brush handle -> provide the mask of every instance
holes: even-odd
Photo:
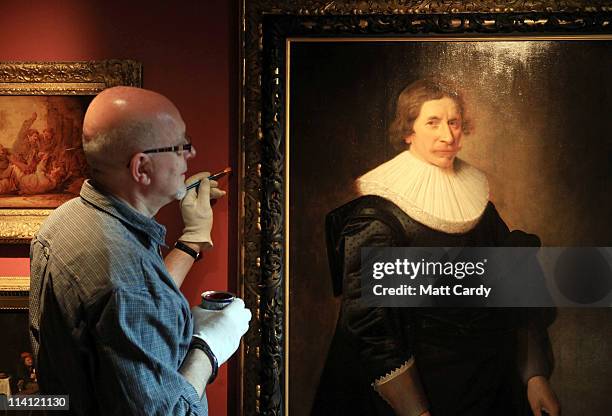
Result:
[[[231,170],[229,171],[225,170],[218,173],[212,175],[207,178],[210,180],[215,180],[231,172]],[[186,187],[186,191],[190,191],[189,190],[199,186],[201,184],[201,180],[199,180],[191,184]]]
[[[201,180],[199,180],[191,184],[186,187],[186,191],[190,191],[189,190],[197,187],[201,184]]]

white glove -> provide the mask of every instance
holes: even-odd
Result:
[[[251,314],[250,310],[246,308],[243,300],[237,297],[227,306],[223,309],[214,311],[204,309],[197,305],[191,309],[194,327],[193,336],[204,340],[217,358],[219,366],[226,362],[230,357],[238,348],[242,336],[248,329],[248,324],[251,318]]]
[[[210,198],[219,198],[225,194],[225,192],[217,188],[217,182],[208,180],[209,172],[201,172],[192,176],[186,181],[186,186],[201,179],[199,187],[189,190],[181,201],[180,205],[184,224],[183,235],[178,239],[183,242],[189,242],[199,244],[203,249],[212,247],[211,233],[213,222],[213,214],[210,202]]]

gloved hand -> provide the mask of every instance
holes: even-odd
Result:
[[[204,309],[197,305],[191,309],[194,327],[193,336],[204,340],[208,345],[217,358],[219,366],[226,362],[230,357],[238,348],[242,336],[248,329],[248,324],[251,318],[251,314],[250,310],[246,308],[243,299],[237,298],[223,309],[214,311]]]
[[[181,201],[180,205],[184,224],[183,235],[178,239],[181,241],[199,244],[202,250],[212,247],[211,233],[213,222],[213,214],[210,202],[211,198],[216,199],[225,195],[225,191],[219,190],[217,182],[208,180],[209,172],[201,172],[190,177],[186,182],[186,186],[201,179],[199,187],[189,190]]]

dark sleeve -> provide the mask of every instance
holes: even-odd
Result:
[[[525,308],[521,311],[523,323],[519,329],[519,338],[518,359],[519,371],[522,379],[525,383],[532,377],[540,375],[548,378],[551,374],[553,358],[551,345],[548,335],[547,328],[554,319],[555,313],[554,308]],[[541,241],[537,235],[526,233],[520,230],[510,231],[493,204],[489,203],[488,207],[491,211],[490,226],[494,236],[496,245],[503,247],[541,247]],[[543,274],[540,280],[535,286],[546,292]]]
[[[522,327],[519,333],[519,355],[518,360],[521,379],[525,384],[531,378],[535,376],[542,376],[549,378],[552,371],[553,358],[551,344],[548,336],[547,327],[554,318],[555,311],[550,308],[529,308],[524,311],[526,315],[526,325]]]
[[[543,376],[548,378],[551,373],[553,359],[551,346],[547,329],[554,319],[556,312],[554,308],[528,307],[522,309],[522,324],[519,330],[518,358],[519,372],[524,383],[534,376]],[[540,270],[540,272],[531,277],[529,282],[522,280],[523,288],[529,291],[539,299],[544,299],[548,294],[544,275],[535,256],[536,255],[528,261],[533,264],[528,267],[532,270]],[[510,247],[541,247],[540,239],[535,235],[518,230],[510,232],[503,246]]]
[[[407,324],[400,319],[398,309],[390,308],[368,307],[360,301],[361,247],[392,247],[397,245],[390,227],[381,221],[369,218],[357,218],[349,221],[343,232],[344,258],[343,293],[340,324],[342,329],[346,332],[358,351],[360,361],[359,365],[364,369],[371,383],[406,364],[412,358],[412,348],[408,341],[402,339],[400,334]]]

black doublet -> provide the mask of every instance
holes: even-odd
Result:
[[[393,415],[393,411],[372,388],[373,382],[403,365],[414,356],[433,414],[437,416],[450,415],[522,415],[526,404],[516,362],[516,328],[521,325],[521,313],[505,309],[415,308],[366,308],[360,301],[361,247],[442,247],[518,245],[506,243],[513,236],[490,201],[478,224],[467,233],[449,234],[435,230],[415,221],[394,204],[384,198],[369,195],[361,197],[331,212],[326,219],[327,248],[335,295],[342,294],[342,304],[335,335],[330,348],[312,412],[312,416],[335,415]]]

